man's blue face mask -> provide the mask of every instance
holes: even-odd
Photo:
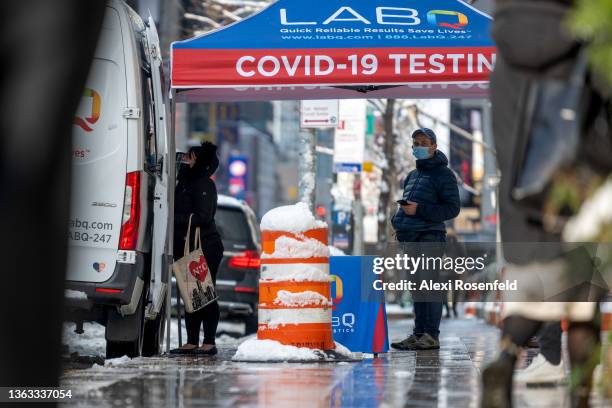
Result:
[[[413,153],[414,157],[418,160],[428,159],[430,155],[429,152],[429,147],[415,146],[413,148]]]

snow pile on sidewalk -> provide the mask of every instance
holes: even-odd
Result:
[[[82,356],[88,355],[99,356],[104,356],[106,352],[105,327],[97,323],[85,322],[83,326],[84,333],[78,334],[74,332],[75,324],[71,322],[65,322],[63,326],[63,343],[68,346],[68,352],[71,353],[75,352]]]
[[[277,294],[277,296],[274,301],[274,304],[280,306],[293,307],[314,306],[331,306],[331,302],[324,296],[319,293],[312,291],[307,291],[295,293],[284,290],[280,290]]]
[[[285,236],[281,236],[275,240],[275,251],[270,254],[263,253],[260,257],[265,259],[268,258],[301,258],[324,257],[329,257],[329,248],[317,240],[305,237],[301,239],[296,239]]]
[[[275,361],[330,361],[330,358],[326,358],[323,351],[315,349],[297,347],[289,345],[284,345],[279,342],[272,340],[261,340],[254,338],[245,341],[239,346],[237,351],[232,360],[237,361],[252,361],[256,362]],[[341,344],[335,343],[336,347],[334,351],[345,358],[356,359],[357,356]]]
[[[102,370],[122,366],[133,361],[140,361],[144,358],[133,359],[129,357],[124,355],[124,356],[112,359],[106,359],[103,366],[98,364],[94,364],[91,369],[98,370]]]
[[[262,267],[260,277],[261,281],[268,282],[284,282],[288,281],[303,282],[307,281],[314,282],[329,282],[331,278],[328,272],[327,272],[309,264],[292,264],[292,269],[272,268]]]
[[[274,231],[284,231],[292,233],[297,233],[320,228],[326,228],[327,224],[322,221],[316,220],[306,203],[300,202],[294,205],[282,206],[271,210],[264,215],[261,222],[261,230]]]

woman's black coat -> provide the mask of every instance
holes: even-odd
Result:
[[[200,235],[203,248],[216,249],[223,251],[221,238],[217,230],[214,218],[217,210],[217,191],[214,181],[209,177],[215,172],[217,165],[204,167],[197,166],[192,169],[180,169],[178,177],[178,183],[175,190],[175,217],[174,240],[174,255],[177,259],[183,256],[184,248],[184,242],[187,232],[190,214],[194,214],[192,218],[190,249],[193,250],[195,231],[196,227],[200,227]]]

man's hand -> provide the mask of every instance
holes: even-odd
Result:
[[[405,214],[410,215],[415,215],[416,213],[417,208],[418,204],[416,202],[408,201],[406,202],[409,204],[405,205],[402,205],[401,207],[405,213]]]

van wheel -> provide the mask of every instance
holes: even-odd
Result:
[[[141,297],[137,308],[134,314],[127,316],[121,316],[115,309],[109,310],[106,328],[106,358],[109,359],[127,356],[130,358],[135,358],[141,356],[143,347],[145,319],[145,304],[147,291],[145,286],[142,291]]]
[[[257,333],[258,329],[258,316],[256,315],[251,315],[244,318],[245,328],[245,336]]]
[[[142,354],[145,357],[151,357],[160,354],[160,347],[163,336],[164,323],[166,319],[165,304],[164,302],[155,320],[145,320]]]

